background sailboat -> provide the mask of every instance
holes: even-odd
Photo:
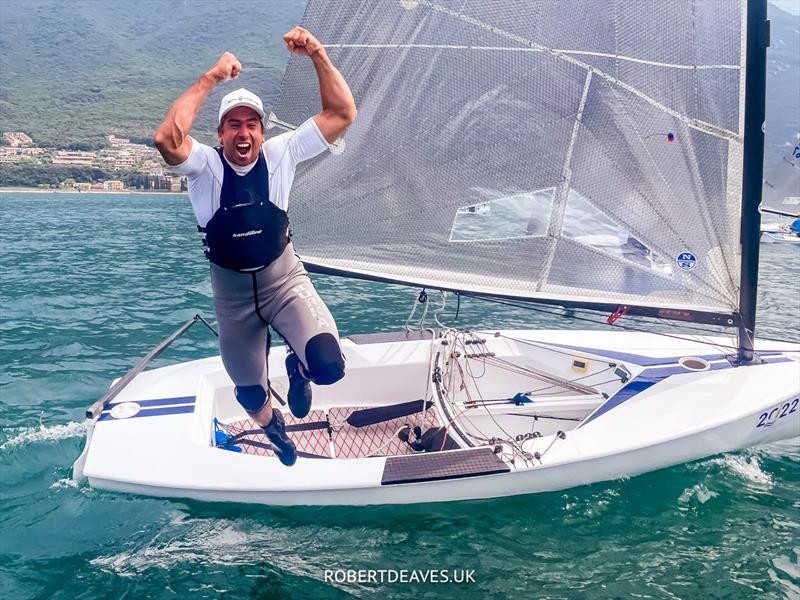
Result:
[[[793,141],[794,146],[790,152],[784,156],[771,175],[764,180],[763,197],[761,212],[770,215],[776,215],[778,219],[773,218],[761,224],[762,241],[775,242],[800,243],[800,142]]]
[[[530,3],[388,0],[384,2],[310,2],[303,24],[318,35],[348,80],[359,104],[359,120],[327,156],[304,166],[293,191],[292,217],[297,244],[309,269],[490,299],[608,311],[610,323],[636,315],[678,321],[669,337],[644,331],[421,331],[343,339],[349,374],[339,384],[315,390],[315,409],[307,419],[288,423],[303,458],[290,471],[281,467],[233,398],[232,386],[217,357],[144,372],[145,360],[88,412],[91,433],[74,473],[100,488],[148,494],[280,504],[349,504],[439,501],[538,492],[631,475],[723,451],[797,435],[800,424],[800,344],[754,340],[763,147],[764,69],[768,32],[765,2],[636,2]],[[276,131],[291,129],[319,110],[309,61],[291,60],[269,122]],[[691,323],[724,328],[734,335],[689,335]],[[277,392],[286,392],[280,356],[271,357]]]

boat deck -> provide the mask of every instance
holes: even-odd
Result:
[[[440,426],[436,412],[433,408],[427,409],[423,423],[422,400],[379,409],[366,407],[338,407],[327,410],[312,410],[304,419],[297,419],[283,408],[287,432],[296,445],[299,456],[309,458],[363,458],[373,456],[398,456],[410,454],[414,452],[409,444],[399,439],[397,434],[402,428],[419,426],[424,431]],[[219,428],[232,437],[224,444],[217,444],[220,448],[261,456],[274,456],[267,439],[258,425],[251,418],[218,424]]]

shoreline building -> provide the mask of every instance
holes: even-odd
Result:
[[[103,190],[119,191],[124,190],[125,187],[123,182],[119,180],[108,180],[103,182]]]
[[[13,147],[28,146],[33,144],[33,140],[28,135],[23,132],[4,132],[3,137],[8,143],[8,145]]]
[[[71,151],[58,151],[53,158],[52,164],[57,165],[86,166],[91,166],[96,157],[96,152]]]

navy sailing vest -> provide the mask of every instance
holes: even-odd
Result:
[[[244,176],[239,176],[223,157],[223,149],[217,148],[224,170],[219,207],[205,227],[199,229],[207,234],[203,242],[207,247],[206,257],[212,262],[224,268],[240,271],[253,271],[263,269],[281,255],[290,239],[288,214],[269,201],[268,169],[262,152],[253,168]]]

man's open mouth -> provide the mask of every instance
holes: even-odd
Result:
[[[251,143],[238,143],[235,147],[237,154],[243,157],[247,156],[249,154],[251,147]]]

